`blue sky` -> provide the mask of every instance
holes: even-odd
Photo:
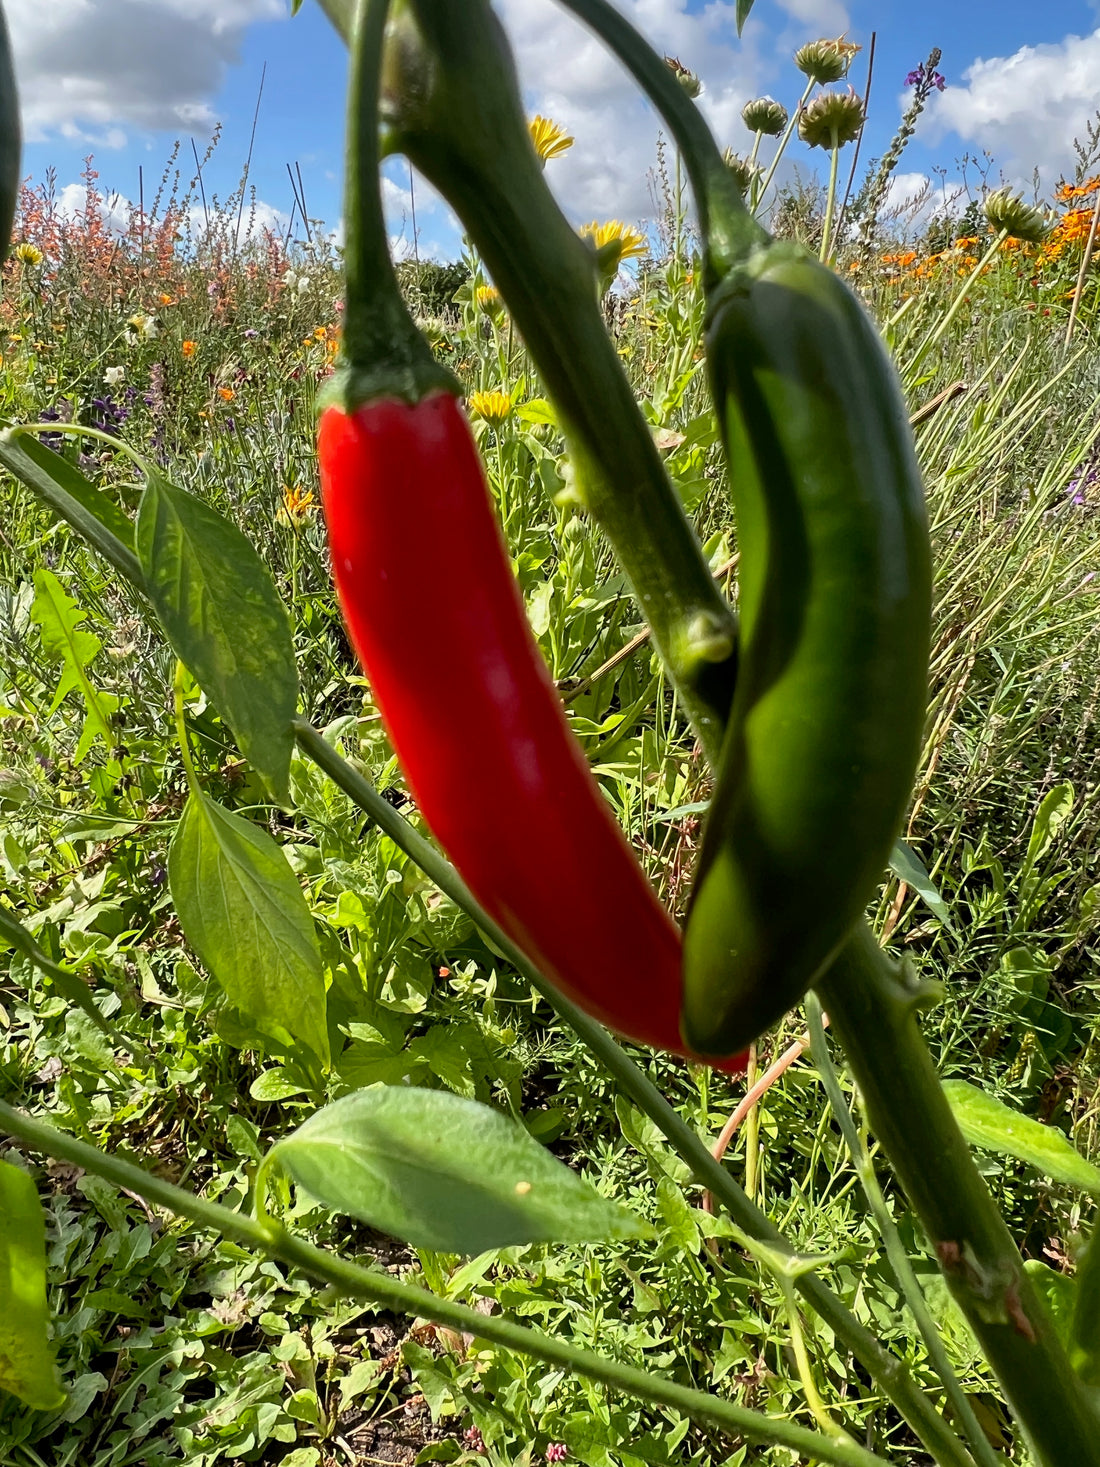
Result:
[[[136,200],[140,167],[148,199],[177,136],[186,180],[194,170],[190,139],[202,154],[215,119],[223,124],[223,139],[206,173],[207,192],[230,193],[243,168],[260,80],[266,68],[250,177],[268,214],[286,217],[293,199],[285,165],[300,166],[310,213],[335,225],[339,215],[345,54],[315,0],[290,20],[286,0],[6,0],[27,116],[26,170],[39,180],[52,165],[61,189],[77,182],[85,153],[93,151],[103,186]],[[1100,103],[1100,5],[1084,0],[1055,0],[1046,6],[991,0],[758,0],[743,43],[735,40],[730,0],[617,0],[662,50],[673,52],[704,77],[703,106],[722,143],[747,141],[737,117],[744,99],[761,91],[792,103],[801,80],[788,59],[794,46],[810,38],[841,33],[866,47],[872,26],[878,30],[878,55],[864,158],[882,152],[893,132],[904,100],[903,76],[939,44],[949,89],[935,96],[899,171],[912,189],[939,165],[952,173],[962,153],[994,153],[994,172],[1026,185],[1036,164],[1048,189],[1073,162],[1071,143]],[[573,219],[624,217],[634,222],[654,213],[645,176],[653,162],[656,125],[614,64],[552,0],[497,0],[515,45],[532,110],[546,111],[578,137],[575,149],[552,166],[551,180]],[[420,249],[427,254],[454,255],[457,237],[443,206],[423,187],[417,194]],[[395,236],[410,237],[406,171],[391,164],[391,226]],[[862,91],[867,49],[853,63],[851,78]]]

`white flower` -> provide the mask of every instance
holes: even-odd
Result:
[[[298,277],[296,287],[299,294],[301,294],[308,290],[310,282],[308,278],[305,275]]]
[[[298,281],[298,275],[292,270],[287,270],[283,277],[282,283],[288,290],[295,288]]]
[[[115,366],[106,368],[103,380],[106,385],[111,386],[118,384],[125,376],[125,368],[122,366]]]
[[[147,339],[155,339],[159,334],[159,328],[154,317],[146,317],[141,327],[142,335]]]

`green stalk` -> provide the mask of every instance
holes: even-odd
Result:
[[[592,250],[572,229],[553,198],[532,147],[510,53],[487,0],[467,0],[460,6],[433,0],[408,0],[395,11],[388,39],[384,95],[392,100],[391,146],[404,152],[454,207],[503,296],[550,395],[569,448],[574,480],[572,491],[610,539],[708,757],[716,761],[736,674],[736,623],[732,610],[713,580],[693,529],[684,513],[603,321],[597,294],[596,264]],[[351,10],[346,0],[324,0],[324,7],[346,37]]]
[[[736,1224],[751,1238],[767,1245],[789,1260],[796,1256],[794,1248],[713,1156],[708,1148],[607,1031],[560,995],[480,908],[448,861],[418,832],[306,721],[298,718],[293,726],[299,746],[453,902],[468,914],[595,1055],[629,1098],[653,1121],[702,1186],[722,1202]],[[814,1273],[801,1273],[794,1282],[805,1300],[871,1375],[931,1453],[945,1467],[973,1467],[972,1459],[913,1381],[905,1367],[850,1313],[835,1293]]]
[[[819,256],[820,262],[827,265],[831,253],[830,246],[833,221],[837,190],[840,146],[836,128],[832,132],[832,144],[830,173],[826,208]]]
[[[979,1467],[997,1467],[1003,1460],[992,1448],[975,1415],[968,1396],[963,1390],[948,1357],[939,1328],[933,1319],[878,1182],[873,1162],[842,1093],[838,1077],[831,1061],[820,1002],[812,992],[807,999],[806,1010],[812,1045],[812,1055],[832,1112],[841,1132],[885,1247],[890,1264],[956,1417],[960,1423]]]
[[[957,1126],[915,1019],[918,1010],[928,999],[928,988],[913,981],[883,954],[869,928],[862,922],[816,988],[862,1095],[868,1118],[931,1242],[951,1293],[963,1310],[1040,1464],[1050,1467],[1100,1467],[1100,1421],[1095,1398],[1075,1374],[1050,1317],[1031,1284],[1018,1251]]]
[[[956,295],[949,309],[906,363],[906,372],[912,373],[929,351],[942,337],[962,306],[970,289],[994,257],[1010,234],[1007,229],[1002,229],[995,237],[985,254],[974,268]]]
[[[761,184],[756,200],[757,208],[762,201],[773,178],[779,163],[788,146],[797,126],[799,117],[809,98],[816,84],[812,76],[808,81],[803,93],[797,106],[791,114],[774,156]]]
[[[826,1436],[777,1417],[770,1417],[582,1349],[519,1324],[505,1316],[491,1316],[322,1251],[269,1220],[262,1222],[201,1198],[0,1102],[0,1125],[10,1135],[39,1152],[66,1161],[193,1222],[288,1265],[350,1297],[361,1298],[414,1318],[422,1315],[452,1329],[526,1355],[658,1405],[670,1407],[695,1420],[707,1421],[733,1436],[760,1443],[784,1445],[802,1457],[846,1467],[890,1467],[885,1460],[846,1438]]]

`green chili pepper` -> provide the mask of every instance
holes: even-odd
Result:
[[[2,8],[0,8],[0,261],[6,254],[10,241],[19,190],[21,139],[18,101],[8,32]]]
[[[683,1033],[693,1050],[723,1055],[744,1046],[795,1004],[835,953],[875,891],[909,799],[925,712],[931,571],[923,496],[901,392],[876,330],[846,284],[796,246],[779,242],[763,249],[721,281],[710,301],[706,344],[711,382],[726,444],[740,549],[740,669],[685,935]]]

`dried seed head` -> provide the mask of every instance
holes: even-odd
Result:
[[[847,73],[852,58],[861,48],[857,45],[847,42],[842,37],[835,39],[821,39],[806,44],[795,53],[794,60],[799,69],[809,78],[823,86],[842,79]]]
[[[1037,206],[1027,204],[1020,193],[1014,193],[1009,187],[1004,187],[989,194],[984,201],[983,208],[990,226],[999,233],[1006,230],[1008,236],[1032,243],[1041,243],[1050,231],[1050,222],[1044,211]]]
[[[748,101],[742,111],[742,119],[750,131],[768,136],[779,136],[788,122],[788,110],[779,102],[767,96]]]
[[[702,89],[702,84],[699,76],[683,65],[677,58],[666,56],[665,61],[689,96],[693,99],[698,97]]]
[[[823,92],[807,105],[800,116],[798,129],[801,140],[809,145],[829,149],[849,143],[857,137],[864,121],[864,107],[862,101],[850,87],[848,93]]]
[[[757,166],[749,163],[748,159],[737,153],[731,148],[727,148],[723,155],[723,160],[733,176],[743,195],[748,193],[755,179],[761,175],[762,170]]]

